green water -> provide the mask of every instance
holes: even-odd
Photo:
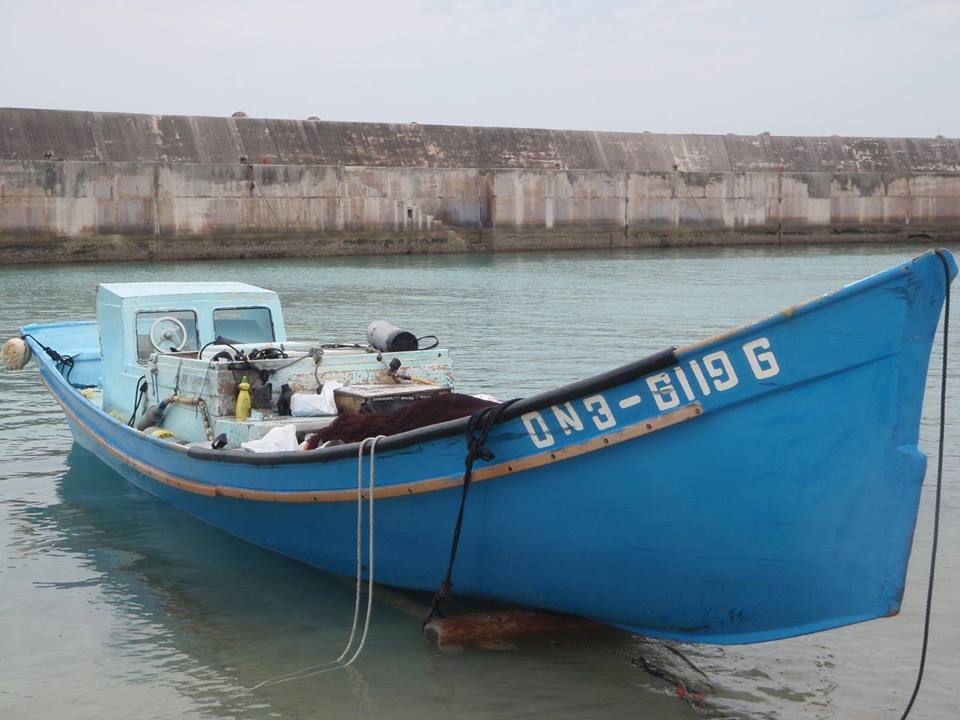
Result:
[[[0,718],[117,720],[139,718],[458,718],[897,718],[909,693],[918,654],[931,528],[932,475],[925,486],[903,610],[898,617],[782,642],[725,648],[656,642],[608,629],[518,640],[506,648],[438,652],[421,641],[417,605],[385,595],[377,599],[367,651],[351,669],[240,694],[263,679],[335,658],[343,648],[353,608],[353,589],[342,580],[246,545],[138,491],[73,443],[58,409],[30,370],[0,373]],[[438,334],[454,358],[459,389],[511,397],[545,389],[767,314],[915,255],[920,246],[850,248],[712,249],[193,263],[0,268],[0,340],[27,322],[93,317],[95,285],[104,281],[237,279],[280,291],[291,337],[360,340],[369,320],[384,318],[422,334]],[[949,421],[938,585],[926,683],[913,718],[954,718],[960,663],[960,496],[957,460],[960,423]],[[705,694],[702,703],[679,698],[672,683],[645,671],[631,655]],[[936,394],[927,394],[921,447],[933,451],[937,421]],[[950,399],[957,408],[957,369],[950,371]]]

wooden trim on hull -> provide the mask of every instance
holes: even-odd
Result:
[[[106,442],[91,429],[66,405],[41,375],[42,381],[55,400],[80,429],[111,455],[142,474],[160,483],[191,493],[211,497],[223,497],[264,502],[316,503],[356,501],[356,489],[301,491],[269,491],[208,484],[176,476],[133,458]],[[693,402],[670,412],[576,444],[477,469],[472,473],[472,482],[479,482],[536,468],[573,458],[649,434],[700,416],[704,410],[699,402]],[[374,488],[374,499],[383,499],[408,496],[462,486],[462,476],[456,475]]]

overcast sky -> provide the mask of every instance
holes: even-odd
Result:
[[[0,0],[0,106],[223,116],[242,109],[251,116],[348,120],[673,132],[912,136],[960,136],[960,0],[753,2],[745,0],[639,0],[635,2],[462,2],[342,0],[338,2],[279,0],[192,0],[32,2],[25,0]]]

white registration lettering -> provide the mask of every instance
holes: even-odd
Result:
[[[679,365],[674,369],[674,373],[681,388],[688,402],[694,399],[694,393],[683,369]]]
[[[555,441],[544,420],[539,412],[534,411],[522,415],[521,419],[532,441],[537,448],[544,448],[552,446]]]
[[[765,336],[743,344],[743,350],[753,373],[757,379],[764,379],[776,376],[781,371],[778,362],[774,354],[770,349],[770,342]],[[761,348],[765,352],[758,352]]]
[[[711,391],[708,383],[699,365],[696,360],[690,360],[690,367],[697,381],[699,387],[704,396],[708,396]]]
[[[561,406],[551,406],[552,411],[561,429],[565,435],[570,435],[573,430],[579,431],[583,430],[583,424],[576,411],[570,402],[566,402]]]
[[[718,351],[703,357],[703,362],[708,374],[713,380],[714,388],[718,391],[724,391],[735,387],[738,383],[738,378],[727,355],[724,351]]]
[[[603,430],[612,427],[616,425],[616,421],[608,404],[604,397],[598,394],[583,399],[583,404],[587,411],[591,413],[592,420],[598,430]]]
[[[666,410],[675,407],[680,404],[680,398],[671,383],[669,375],[665,372],[661,372],[646,379],[647,384],[659,410]]]

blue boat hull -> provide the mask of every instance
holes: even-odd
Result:
[[[894,614],[899,609],[926,461],[916,445],[928,360],[947,285],[957,272],[951,255],[931,253],[831,294],[675,353],[664,367],[622,381],[588,382],[531,401],[493,430],[489,444],[496,458],[477,465],[477,482],[471,487],[454,578],[455,592],[582,615],[656,637],[698,642],[737,643],[772,640]],[[243,539],[326,570],[354,574],[357,460],[354,449],[258,457],[189,450],[144,436],[100,412],[69,386],[46,358],[41,358],[42,378],[65,409],[76,441],[136,485]],[[389,439],[377,456],[375,581],[409,589],[434,590],[443,576],[459,499],[465,445],[456,424]],[[23,329],[40,336],[43,325]]]

